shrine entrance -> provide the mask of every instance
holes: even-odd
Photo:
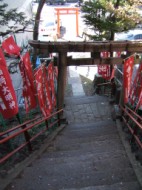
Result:
[[[76,16],[76,36],[79,36],[79,18],[78,20],[79,10],[81,9],[77,8],[55,8],[56,13],[57,17],[57,30],[58,38],[60,38],[60,25],[61,27],[60,20],[60,15],[62,15],[75,14]]]
[[[42,54],[54,53],[58,53],[58,55],[57,59],[54,59],[54,65],[59,67],[58,68],[58,83],[57,96],[58,108],[59,110],[63,108],[64,103],[64,99],[65,85],[66,77],[67,71],[66,73],[67,66],[72,66],[93,65],[99,65],[103,64],[110,65],[116,65],[114,64],[122,65],[123,63],[124,58],[119,56],[115,57],[112,56],[112,52],[127,52],[126,57],[127,57],[136,52],[137,52],[141,53],[142,51],[141,44],[138,42],[129,42],[131,41],[125,42],[112,41],[110,42],[88,42],[70,42],[72,41],[64,42],[41,42],[32,40],[28,42],[35,50],[38,54]],[[92,57],[88,58],[75,58],[75,59],[67,55],[68,52],[90,52]],[[101,52],[110,52],[110,57],[103,57],[101,56]]]

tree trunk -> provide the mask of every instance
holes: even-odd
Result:
[[[45,0],[40,0],[39,3],[37,11],[35,18],[34,29],[33,36],[33,40],[38,40],[38,31],[39,29],[40,15],[45,2]],[[37,56],[35,50],[33,53],[33,60],[32,58],[33,65],[33,69],[37,68],[36,67],[36,58]]]
[[[40,19],[40,15],[45,2],[45,0],[40,0],[39,3],[37,11],[35,18],[34,30],[33,35],[33,40],[38,40],[38,32]]]
[[[114,39],[115,33],[112,31],[111,30],[110,39],[112,42]]]
[[[111,32],[110,40],[114,41],[115,33],[116,32],[112,31]],[[114,5],[115,9],[117,9],[120,3],[120,0],[117,0],[115,4]],[[113,21],[115,24],[115,17],[113,17]]]

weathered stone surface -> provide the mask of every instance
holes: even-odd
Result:
[[[70,123],[50,145],[50,146],[39,159],[35,160],[30,167],[25,168],[25,169],[20,177],[16,178],[7,190],[15,189],[16,190],[48,190],[46,189],[55,190],[74,190],[78,189],[83,190],[139,190],[141,189],[131,164],[126,153],[117,131],[116,123],[109,117],[111,114],[111,110],[106,98],[96,96],[91,98],[85,97],[80,99],[78,98],[74,98],[66,99],[65,113]],[[80,112],[83,108],[84,112]],[[71,110],[68,110],[70,106]]]

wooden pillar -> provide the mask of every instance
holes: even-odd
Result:
[[[67,72],[67,52],[62,52],[58,54],[59,58],[58,61],[59,59],[58,66],[58,80],[57,85],[58,83],[57,88],[57,106],[58,110],[62,109],[64,106],[64,102],[65,88]]]

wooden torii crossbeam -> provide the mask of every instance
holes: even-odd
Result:
[[[67,54],[67,52],[91,52],[92,54],[91,58],[82,58],[72,59],[71,57],[67,57],[67,61],[66,65],[68,66],[75,65],[77,66],[82,65],[89,65],[108,64],[121,64],[123,60],[123,58],[119,57],[114,57],[102,58],[100,53],[103,52],[126,52],[130,54],[137,53],[142,53],[142,42],[135,41],[135,42],[126,41],[122,41],[98,42],[70,42],[72,41],[64,42],[51,42],[29,41],[29,44],[36,50],[37,54],[42,54],[54,53],[52,52],[63,54]]]
[[[72,41],[64,42],[43,42],[30,40],[29,43],[35,50],[37,54],[47,54],[55,52],[58,53],[58,64],[57,62],[58,70],[58,76],[57,95],[58,109],[62,109],[64,104],[64,99],[65,85],[67,70],[67,66],[72,65],[77,65],[75,66],[82,65],[87,65],[108,64],[122,64],[124,58],[118,57],[101,58],[101,52],[108,52],[112,53],[110,55],[114,52],[126,52],[127,56],[128,56],[135,53],[142,53],[142,42],[140,41],[122,41],[116,42],[118,41],[113,41],[107,42],[109,41],[101,42],[70,42]],[[72,59],[71,57],[67,57],[67,52],[89,52],[93,53],[91,58]]]
[[[29,43],[33,48],[43,50],[47,50],[50,52],[104,52],[102,51],[109,52],[124,52],[122,51],[130,52],[135,53],[133,52],[142,53],[142,41],[113,41],[107,42],[109,41],[99,42],[82,42],[74,41],[76,42],[70,41],[64,42],[60,41],[56,42],[48,41],[42,41],[30,40]]]

